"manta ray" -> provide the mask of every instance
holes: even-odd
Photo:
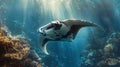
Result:
[[[81,28],[86,27],[90,27],[88,26],[94,27],[98,26],[97,25],[93,23],[87,22],[89,21],[79,20],[58,20],[56,21],[52,21],[52,22],[45,25],[39,28],[38,31],[40,34],[40,47],[43,52],[48,55],[49,53],[47,51],[46,46],[49,41],[64,41],[71,42],[75,39],[77,34]]]

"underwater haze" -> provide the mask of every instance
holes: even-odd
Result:
[[[18,35],[18,34],[26,37],[29,43],[31,44],[32,48],[36,50],[36,51],[42,59],[42,62],[45,67],[47,66],[50,67],[95,67],[93,62],[91,61],[89,61],[91,66],[87,66],[84,62],[86,55],[88,55],[89,51],[87,50],[86,50],[89,44],[93,44],[95,46],[92,48],[96,49],[100,49],[104,46],[101,45],[96,45],[96,39],[97,41],[100,37],[101,38],[106,42],[111,34],[115,32],[119,32],[120,30],[120,6],[120,0],[0,0],[0,21],[7,26],[10,31],[11,31],[12,35]],[[95,28],[89,27],[80,29],[80,30],[75,39],[73,42],[49,42],[47,46],[47,49],[50,54],[51,55],[46,55],[40,50],[39,45],[39,39],[40,37],[38,31],[37,33],[38,28],[54,20],[64,20],[67,19],[73,19],[86,20],[92,23],[93,23],[97,24],[101,26],[101,28]],[[99,41],[100,44],[103,41]],[[98,44],[98,40],[97,43]]]

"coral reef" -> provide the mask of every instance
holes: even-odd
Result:
[[[0,57],[0,67],[42,67],[40,63],[41,58],[40,60],[40,58],[35,51],[36,50],[31,50],[31,48],[29,44],[23,39],[22,39],[19,37],[13,36],[5,29],[6,28],[1,26],[0,29],[0,54],[1,52]]]
[[[114,33],[113,33],[109,36],[111,37],[108,37],[107,41],[103,40],[103,44],[99,43],[99,41],[96,42],[100,44],[97,44],[98,47],[94,47],[94,48],[92,47],[97,45],[96,44],[95,42],[93,46],[93,43],[88,46],[87,48],[88,52],[86,56],[84,55],[82,58],[84,57],[84,59],[81,64],[81,67],[120,67],[120,49],[119,51],[120,45],[120,33],[118,32]]]

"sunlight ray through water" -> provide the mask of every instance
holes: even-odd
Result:
[[[68,14],[69,16],[69,18],[74,18],[74,13],[72,7],[71,9],[72,5],[72,0],[35,0],[39,3],[40,7],[41,5],[40,10],[43,15],[47,15],[49,12],[51,14],[53,18],[58,19],[64,19],[65,18],[65,14]]]

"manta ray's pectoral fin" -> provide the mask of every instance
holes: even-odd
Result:
[[[82,26],[77,25],[73,25],[70,30],[67,34],[68,36],[69,34],[73,36],[73,40],[74,40],[77,34],[81,27]]]
[[[72,28],[73,34],[73,38],[74,40],[76,36],[81,27],[82,26],[73,25]]]
[[[47,44],[47,42],[50,40],[46,38],[44,39],[43,40],[41,44],[41,48],[44,53],[48,55],[50,53],[48,53],[46,48]]]
[[[61,22],[63,22],[63,23],[69,26],[69,25],[73,26],[74,25],[78,25],[82,27],[87,26],[99,26],[95,24],[84,20],[65,20]]]
[[[88,26],[95,27],[99,26],[93,23],[87,22],[89,21],[77,20],[63,20],[65,21],[61,21],[67,26],[71,26],[71,28],[69,32],[65,35],[66,37],[72,34],[73,36],[73,40],[74,40],[77,34],[80,29],[80,28],[85,27],[90,27]]]

